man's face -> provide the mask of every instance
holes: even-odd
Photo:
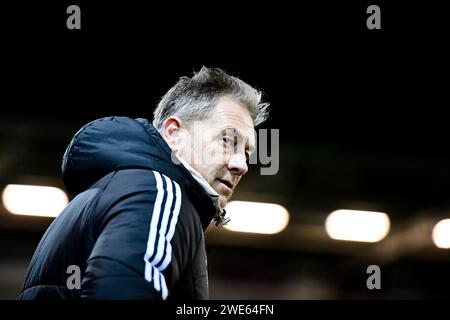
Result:
[[[224,208],[241,178],[248,170],[247,162],[255,147],[255,138],[253,120],[247,109],[230,98],[222,97],[216,106],[206,118],[189,124],[180,140],[177,150],[177,154],[190,164],[194,169],[198,171],[219,195],[220,205]]]

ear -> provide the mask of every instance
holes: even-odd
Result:
[[[172,150],[176,151],[178,147],[179,143],[179,137],[182,126],[182,122],[181,119],[176,116],[169,116],[163,123],[162,129],[164,138]]]

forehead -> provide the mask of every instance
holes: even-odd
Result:
[[[211,114],[207,121],[211,129],[218,130],[222,130],[228,128],[233,128],[237,130],[239,134],[247,138],[251,139],[254,135],[254,126],[252,118],[250,113],[244,106],[239,103],[228,97],[223,97],[219,99],[219,100],[215,108],[211,112]]]

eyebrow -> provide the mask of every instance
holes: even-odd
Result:
[[[222,134],[226,132],[226,130],[233,130],[234,134],[240,138],[242,140],[244,138],[242,134],[236,128],[232,127],[226,127],[221,130]],[[251,146],[247,143],[245,147],[247,147],[244,149],[250,153],[253,153],[255,149],[255,147]]]

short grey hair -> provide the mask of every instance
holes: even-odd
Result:
[[[163,96],[154,112],[154,117],[153,124],[157,130],[161,130],[164,121],[170,116],[176,115],[182,120],[186,122],[204,118],[208,116],[210,111],[217,105],[218,100],[222,97],[230,97],[245,107],[251,115],[255,126],[264,122],[268,116],[268,109],[269,103],[265,102],[261,102],[262,92],[254,88],[238,78],[228,75],[223,69],[202,67],[200,71],[194,74],[193,78],[185,77],[181,77],[177,83]]]

